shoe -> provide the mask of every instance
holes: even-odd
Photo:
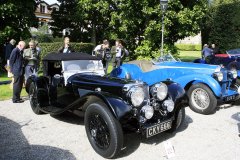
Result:
[[[13,103],[23,103],[25,101],[21,100],[13,100]]]

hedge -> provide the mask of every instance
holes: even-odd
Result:
[[[55,42],[53,43],[39,43],[38,46],[41,50],[41,58],[44,58],[47,54],[51,53],[55,53],[58,49],[64,45],[64,43],[62,42]],[[93,49],[94,49],[94,45],[91,43],[72,43],[71,41],[70,45],[74,48],[75,52],[84,52],[90,54],[91,54]],[[42,70],[42,61],[40,64],[40,70]]]
[[[179,50],[186,51],[201,51],[202,49],[202,45],[200,44],[175,44],[175,45]]]
[[[240,44],[240,22],[239,18],[240,12],[240,2],[232,2],[234,3],[224,4],[218,5],[210,8],[206,14],[206,18],[204,23],[206,24],[203,30],[202,31],[202,40],[203,44],[216,44],[216,46],[219,50],[219,53],[226,53],[226,51],[233,49],[239,48]]]

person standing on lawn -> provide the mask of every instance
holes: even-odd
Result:
[[[205,43],[204,48],[202,51],[202,59],[206,59],[206,57],[212,55],[212,52],[210,48],[209,49],[207,43],[206,45]]]
[[[212,44],[212,50],[211,48],[212,54],[213,55],[219,54],[218,53],[218,48],[214,45],[216,44]]]
[[[64,44],[65,42],[64,46],[59,48],[56,52],[57,53],[68,53],[75,52],[75,50],[69,45],[70,41],[69,37],[65,37],[64,40]]]
[[[8,66],[9,64],[9,59],[13,49],[14,49],[14,46],[16,42],[14,39],[11,39],[10,43],[6,46],[6,50],[5,61],[7,61]],[[8,73],[8,77],[11,78],[10,73],[9,71]]]
[[[18,47],[14,48],[12,52],[9,60],[10,68],[11,71],[14,76],[13,91],[13,103],[20,103],[25,102],[20,98],[20,94],[22,89],[23,81],[24,69],[23,54],[24,50],[26,47],[26,43],[24,41],[20,41],[18,44]]]
[[[106,49],[104,48],[109,48],[110,50],[109,45],[109,41],[105,39],[104,41],[103,39],[103,44],[97,45],[95,49],[93,50],[96,52],[100,51],[104,51]],[[105,57],[102,61],[103,65],[105,69],[105,73],[107,76],[108,65],[109,67],[109,61],[112,59],[110,58]]]
[[[23,56],[24,60],[25,68],[25,80],[26,82],[29,77],[29,76],[34,75],[37,77],[38,75],[39,66],[41,58],[41,54],[39,52],[36,48],[36,44],[34,40],[32,40],[29,42],[29,46],[30,48],[24,50]]]
[[[118,40],[115,41],[115,47],[114,45],[111,49],[112,56],[113,54],[112,61],[113,69],[117,68],[115,67],[117,66],[118,68],[121,64],[122,58],[123,58],[125,53],[123,47],[121,46],[120,45],[121,42]]]

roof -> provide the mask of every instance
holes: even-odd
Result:
[[[87,53],[51,53],[47,55],[41,60],[44,61],[61,61],[76,60],[101,60],[101,58],[100,57],[92,56]]]

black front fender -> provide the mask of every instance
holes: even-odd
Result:
[[[90,92],[86,94],[78,100],[78,104],[83,103],[85,103],[79,109],[85,112],[88,106],[93,103],[100,101],[102,101],[107,105],[109,109],[116,118],[117,119],[118,119],[120,123],[126,123],[128,119],[132,117],[133,115],[132,107],[128,105],[119,97],[112,94],[110,94],[106,92]]]
[[[38,99],[39,105],[40,107],[48,105],[49,103],[48,86],[48,78],[42,76],[38,77],[31,76],[33,77],[29,77],[27,81],[26,86],[25,88],[27,93],[29,93],[29,89],[32,82],[33,82],[36,87]]]

